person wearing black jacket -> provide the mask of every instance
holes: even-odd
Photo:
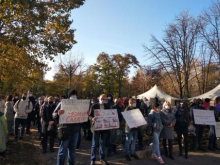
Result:
[[[179,156],[182,156],[182,135],[184,136],[184,140],[185,156],[186,160],[188,157],[188,129],[190,122],[190,117],[188,107],[186,102],[182,101],[181,101],[179,106],[175,115],[176,119],[176,123],[175,128],[177,133],[177,137],[179,146]]]
[[[42,153],[46,153],[47,151],[47,145],[48,135],[50,138],[50,151],[53,152],[54,152],[54,142],[56,135],[56,127],[55,122],[52,116],[53,111],[55,110],[56,106],[53,102],[53,97],[51,96],[49,97],[48,98],[48,105],[44,105],[42,108],[42,120],[43,118],[42,125],[42,132],[43,136],[42,145],[43,149]]]
[[[196,131],[196,135],[193,139],[193,145],[192,150],[194,151],[196,147],[196,140],[198,140],[198,149],[204,152],[206,152],[206,149],[202,147],[202,143],[203,135],[205,127],[205,125],[203,125],[195,124],[194,116],[193,111],[193,109],[197,109],[201,110],[201,114],[203,110],[206,110],[202,107],[203,101],[201,99],[197,99],[196,102],[195,106],[192,106],[190,109],[190,116],[192,120],[192,122],[195,127]]]
[[[80,123],[75,123],[73,124],[58,124],[58,136],[59,140],[60,140],[58,153],[57,158],[57,165],[64,165],[66,156],[68,156],[68,164],[70,165],[74,165],[75,163],[75,152],[77,145],[78,140],[80,131]],[[53,118],[59,123],[59,116],[64,114],[65,110],[62,110],[61,108],[61,104],[62,103],[58,104],[54,112],[53,113]],[[70,99],[74,100],[77,99],[77,91],[75,90],[70,90],[69,95]]]
[[[105,148],[104,150],[106,136],[109,134],[109,130],[107,130],[95,131],[95,126],[94,126],[96,119],[94,114],[94,110],[97,109],[110,109],[107,98],[105,94],[101,94],[99,98],[99,103],[94,104],[91,108],[89,114],[89,119],[91,122],[91,131],[93,134],[92,140],[91,155],[91,165],[95,165],[96,157],[96,149],[98,145],[97,142],[99,143],[99,148],[100,160],[102,164],[103,165],[107,165],[108,163],[105,159]]]

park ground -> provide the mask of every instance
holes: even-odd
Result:
[[[55,153],[50,153],[42,154],[39,148],[40,140],[38,140],[38,134],[36,129],[32,129],[32,135],[26,135],[22,141],[14,142],[12,138],[9,139],[7,146],[7,152],[5,157],[0,157],[0,165],[55,165],[57,157],[58,143],[55,144]],[[183,157],[178,156],[178,147],[174,145],[175,150],[174,154],[175,160],[172,160],[163,156],[166,165],[211,165],[215,164],[215,165],[219,164],[220,160],[220,151],[212,152],[211,151],[205,152],[200,152],[198,151],[189,153],[189,157],[187,160]],[[133,160],[129,162],[125,160],[123,150],[118,150],[118,155],[112,155],[106,158],[111,165],[138,165],[136,164],[142,165],[147,164],[154,165],[158,165],[159,163],[149,157],[149,151],[147,155],[145,151],[140,151],[136,152],[142,157],[140,160]],[[91,141],[87,141],[82,138],[82,142],[80,148],[76,152],[76,165],[90,165],[90,153]],[[99,164],[98,160],[96,164]]]

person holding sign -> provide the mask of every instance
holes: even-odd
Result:
[[[104,148],[105,142],[106,137],[109,131],[110,130],[102,130],[96,131],[95,128],[96,116],[95,118],[94,110],[99,109],[110,109],[109,105],[108,104],[108,100],[105,94],[101,94],[99,98],[99,103],[94,104],[91,108],[89,114],[89,119],[91,122],[91,131],[93,134],[92,140],[91,155],[91,165],[95,165],[96,158],[96,154],[97,142],[99,143],[99,152],[100,160],[102,164],[103,165],[108,165],[108,163],[105,159],[105,152]]]
[[[68,155],[68,164],[71,165],[75,165],[75,152],[80,131],[80,123],[75,123],[73,124],[69,123],[67,124],[58,124],[58,137],[60,141],[58,153],[57,158],[57,165],[64,165],[65,163],[66,155]],[[53,117],[58,123],[59,119],[59,116],[63,115],[65,112],[66,111],[61,109],[61,104],[60,102],[53,113]],[[75,90],[71,90],[69,93],[69,97],[74,100],[77,99],[77,91]]]
[[[160,151],[159,144],[159,140],[160,132],[162,131],[163,127],[161,116],[161,113],[159,107],[160,105],[157,97],[155,98],[155,102],[152,106],[152,109],[149,114],[147,119],[148,123],[149,126],[153,127],[153,138],[152,153],[151,157],[154,159],[156,159],[160,164],[164,164],[164,162],[161,156]]]
[[[197,99],[196,101],[196,105],[190,108],[190,116],[192,120],[193,125],[195,126],[196,132],[196,137],[194,137],[193,142],[193,146],[192,150],[195,150],[196,146],[196,139],[198,140],[198,144],[199,150],[204,151],[202,152],[206,152],[206,151],[202,146],[202,142],[203,136],[205,125],[203,125],[195,124],[194,114],[193,113],[193,109],[197,109],[201,110],[201,114],[204,109],[202,106],[203,105],[203,101],[201,99]]]
[[[131,130],[126,122],[125,124],[125,132],[126,136],[125,145],[125,157],[127,161],[131,161],[131,159],[130,156],[133,157],[136,159],[138,159],[140,158],[136,155],[135,150],[135,145],[137,137],[138,132],[138,128],[137,127],[135,128],[131,128]],[[129,99],[129,104],[127,108],[123,111],[128,111],[132,110],[136,108],[136,100],[132,98]],[[129,152],[130,154],[130,155],[129,157]]]

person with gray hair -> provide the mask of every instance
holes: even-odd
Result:
[[[109,130],[101,130],[97,131],[95,130],[95,126],[96,118],[94,112],[95,109],[102,109],[102,110],[106,109],[110,109],[109,105],[108,104],[108,100],[105,94],[101,94],[99,98],[99,103],[93,104],[91,108],[90,109],[89,115],[89,119],[91,122],[91,131],[93,134],[92,140],[91,155],[91,165],[95,165],[96,157],[96,149],[98,145],[97,143],[99,143],[99,152],[100,160],[102,164],[103,165],[107,165],[108,163],[105,159],[105,141],[106,137],[109,133]]]

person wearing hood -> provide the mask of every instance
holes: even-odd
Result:
[[[65,110],[62,110],[61,107],[61,103],[59,103],[53,113],[53,117],[56,123],[58,123],[58,137],[60,141],[59,142],[59,148],[57,156],[57,165],[64,165],[65,163],[66,156],[68,156],[68,164],[71,165],[75,165],[75,152],[77,145],[78,140],[80,132],[80,123],[66,124],[59,124],[59,116],[63,115],[65,112]],[[77,91],[75,90],[70,90],[69,93],[69,99],[76,100],[77,98]]]
[[[152,109],[149,114],[148,117],[147,121],[149,126],[153,128],[153,140],[152,151],[151,158],[156,159],[160,164],[164,164],[164,162],[162,158],[160,153],[159,142],[159,137],[161,132],[163,128],[163,126],[161,116],[160,106],[158,98],[156,96],[155,101],[156,102],[152,105]]]
[[[104,110],[106,109],[110,109],[108,102],[108,100],[105,94],[101,94],[99,98],[99,103],[94,104],[90,109],[89,115],[89,119],[91,122],[91,131],[93,134],[92,140],[91,155],[91,165],[95,165],[96,157],[96,149],[98,145],[97,143],[99,143],[99,152],[100,160],[102,164],[103,165],[107,165],[108,163],[105,159],[105,143],[106,137],[109,133],[109,130],[103,130],[95,131],[95,126],[96,118],[94,112],[95,109],[100,109]]]
[[[173,153],[173,146],[172,141],[174,138],[174,128],[176,121],[175,115],[175,111],[176,110],[172,109],[170,102],[166,101],[165,101],[163,105],[163,109],[161,111],[161,117],[163,125],[163,128],[161,132],[160,137],[163,138],[163,145],[165,156],[170,158],[170,159],[174,160]],[[169,151],[168,153],[167,146],[167,139],[168,141]]]
[[[108,94],[107,96],[108,102],[108,106],[109,104],[110,110],[112,108],[114,104],[113,95],[112,94]]]
[[[22,140],[23,138],[24,131],[26,123],[28,116],[29,113],[32,112],[33,107],[31,102],[27,100],[27,95],[25,92],[22,96],[22,99],[17,101],[15,105],[14,106],[14,111],[16,112],[15,115],[15,141],[17,141],[18,140],[18,128],[21,124],[21,132],[20,137],[19,139]]]
[[[195,127],[196,135],[193,139],[193,145],[192,150],[194,151],[196,147],[196,140],[198,140],[198,149],[204,152],[206,152],[206,148],[205,150],[202,145],[203,135],[205,127],[205,125],[195,124],[194,116],[193,111],[193,109],[196,109],[201,110],[201,114],[203,110],[206,110],[201,106],[203,105],[203,101],[201,99],[197,99],[196,102],[196,104],[190,108],[190,116],[192,120],[192,123]]]

